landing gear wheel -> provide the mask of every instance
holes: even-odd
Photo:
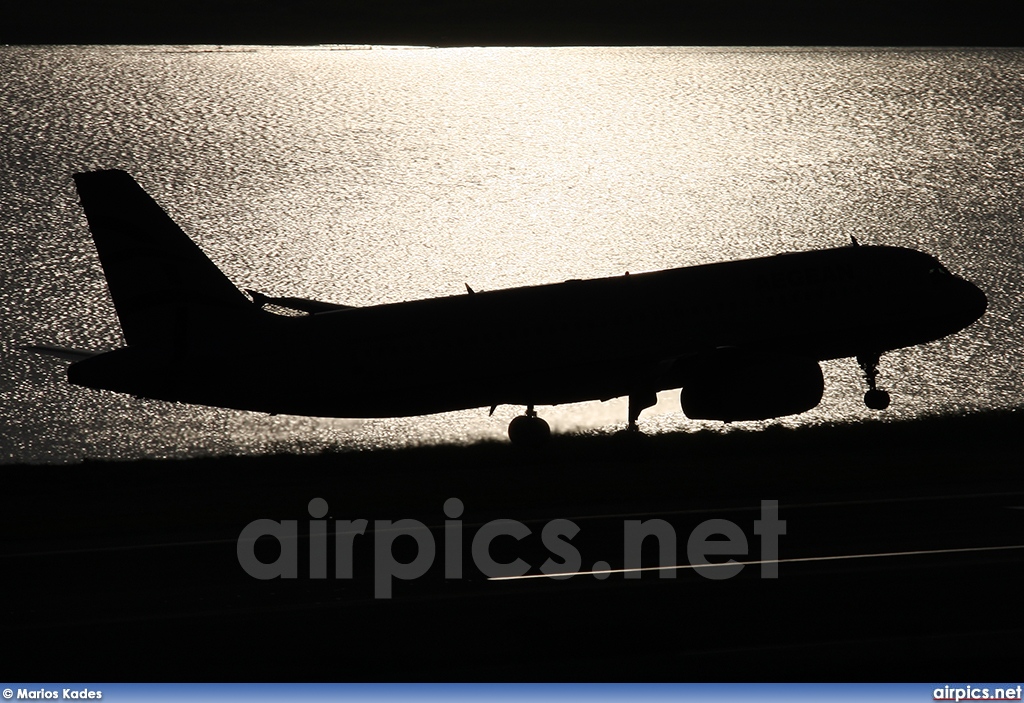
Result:
[[[531,408],[526,415],[518,416],[511,421],[508,430],[508,436],[513,445],[528,448],[541,446],[549,441],[551,432],[548,423],[537,415]]]
[[[873,389],[866,392],[864,398],[865,405],[870,409],[875,410],[884,410],[889,407],[891,401],[890,394],[886,391],[877,389]]]
[[[647,435],[634,423],[633,423],[628,425],[628,426],[613,433],[613,437],[626,441],[635,441],[646,437]]]
[[[869,409],[879,411],[888,408],[891,401],[890,394],[886,391],[877,388],[878,366],[881,354],[873,353],[858,356],[857,361],[863,372],[869,388],[864,397],[864,403]]]
[[[635,424],[614,432],[612,436],[612,446],[617,449],[626,451],[630,456],[646,444],[648,436],[643,432]]]

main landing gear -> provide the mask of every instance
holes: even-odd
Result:
[[[642,411],[647,408],[655,405],[657,401],[657,395],[654,391],[631,393],[628,397],[628,423],[626,428],[618,432],[619,435],[632,436],[643,436],[637,424],[637,421]]]
[[[518,416],[511,421],[508,428],[508,436],[513,445],[523,447],[535,447],[545,444],[550,438],[551,433],[548,423],[538,416],[533,405],[528,405],[524,415]],[[654,391],[632,393],[628,397],[628,423],[626,428],[616,433],[617,436],[628,437],[643,437],[637,423],[640,414],[644,409],[654,406],[657,401],[657,395]]]
[[[513,445],[524,447],[535,447],[546,443],[550,438],[550,428],[547,422],[538,416],[533,405],[529,405],[524,415],[518,416],[511,421],[508,428],[508,436]]]
[[[865,393],[864,400],[866,406],[873,410],[884,410],[889,407],[891,401],[890,394],[886,391],[877,388],[878,366],[881,354],[873,353],[865,355],[857,355],[857,361],[864,374],[869,390]]]

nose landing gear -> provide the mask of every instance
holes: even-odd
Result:
[[[857,355],[857,361],[864,374],[869,389],[864,396],[864,403],[869,409],[881,411],[889,407],[891,400],[890,394],[886,391],[877,388],[878,366],[880,359],[880,353]]]

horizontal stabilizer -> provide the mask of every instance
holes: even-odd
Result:
[[[295,297],[271,297],[254,290],[249,289],[245,290],[252,298],[254,304],[262,310],[266,305],[273,305],[309,314],[316,314],[341,310],[353,309],[353,306],[344,305]]]
[[[54,346],[38,345],[18,347],[23,350],[61,358],[73,362],[80,361],[104,353],[103,351],[87,351]]]

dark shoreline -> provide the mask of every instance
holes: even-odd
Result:
[[[119,512],[139,505],[146,520],[188,513],[188,526],[201,529],[239,519],[303,517],[304,505],[314,497],[324,497],[337,511],[352,517],[439,517],[444,500],[460,496],[470,513],[514,513],[516,517],[577,510],[659,510],[695,503],[728,505],[783,494],[794,497],[869,496],[885,492],[979,490],[990,484],[1024,486],[1020,457],[1024,444],[1024,411],[1005,410],[887,422],[883,421],[758,430],[682,432],[647,436],[635,443],[613,435],[557,435],[542,451],[523,451],[504,442],[483,442],[471,445],[440,445],[368,451],[327,449],[319,455],[278,454],[121,461],[88,460],[68,465],[7,465],[0,468],[5,488],[0,502],[4,522],[32,520],[41,504],[56,500],[64,520],[81,519],[85,530],[119,523]],[[94,509],[116,495],[133,496],[133,502],[115,505],[105,518]],[[9,540],[22,530],[6,530]]]
[[[12,648],[6,664],[23,679],[313,681],[732,681],[1013,679],[1024,651],[1024,627],[1016,615],[1024,582],[1024,509],[1024,478],[1020,465],[1024,412],[1004,411],[901,422],[653,436],[636,446],[611,436],[558,436],[546,452],[525,453],[503,443],[298,456],[280,455],[3,467],[2,519],[5,606],[0,610]],[[396,584],[394,599],[372,597],[372,564],[356,561],[356,581],[256,580],[243,574],[234,552],[240,529],[254,519],[309,521],[308,501],[321,497],[330,504],[328,519],[421,520],[426,526],[444,524],[443,504],[450,496],[464,501],[467,531],[496,518],[520,519],[539,532],[541,523],[558,518],[578,520],[586,567],[613,554],[624,517],[664,515],[684,534],[705,517],[730,518],[748,530],[761,500],[778,500],[789,527],[782,553],[793,557],[923,549],[921,556],[787,565],[778,580],[763,580],[754,566],[730,581],[709,581],[688,571],[673,579],[576,578],[493,584],[470,573],[460,582],[435,575]],[[539,565],[534,543],[519,542],[520,557]]]

